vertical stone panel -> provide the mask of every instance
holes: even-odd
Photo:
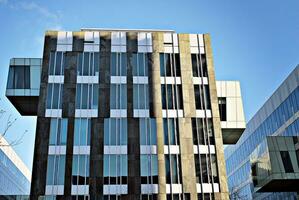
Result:
[[[137,52],[137,32],[127,32],[127,90],[127,111],[128,133],[128,193],[127,197],[130,199],[139,199],[141,192],[140,166],[140,149],[139,128],[139,118],[133,118],[133,67],[131,64],[132,54]]]
[[[62,117],[68,119],[67,141],[66,154],[65,182],[64,187],[64,192],[63,199],[71,199],[72,172],[73,149],[74,137],[75,106],[76,92],[77,68],[77,61],[78,51],[74,51],[76,50],[83,49],[83,40],[81,32],[73,32],[73,52],[65,52],[64,69],[64,79],[62,99]]]
[[[104,118],[93,118],[91,121],[91,143],[90,164],[90,171],[89,190],[90,198],[93,199],[100,199],[100,198],[103,194],[103,186],[104,182],[103,173],[103,158],[104,150],[103,152],[104,146]]]
[[[189,34],[179,34],[179,48],[180,54],[181,74],[182,88],[183,98],[184,114],[184,118],[179,118],[179,129],[181,161],[181,170],[183,182],[183,193],[189,193],[192,200],[197,198],[196,182],[195,171],[194,154],[193,149],[192,130],[191,117],[195,117],[195,102],[192,78],[192,70],[189,38]]]
[[[229,199],[228,192],[225,161],[222,136],[220,120],[218,102],[214,69],[212,52],[210,35],[208,34],[204,34],[205,49],[207,62],[208,72],[208,77],[210,94],[211,102],[212,118],[214,131],[215,143],[217,161],[218,169],[219,180],[221,196],[220,199],[224,200],[225,199]]]
[[[110,67],[111,47],[111,33],[109,32],[100,32],[100,57],[99,78],[99,100],[98,104],[99,106],[98,113],[98,117],[101,118],[109,118],[110,116]]]
[[[36,133],[35,140],[34,155],[32,171],[33,171],[32,176],[31,188],[30,193],[30,200],[37,200],[39,195],[44,195],[45,193],[47,167],[48,149],[49,140],[50,124],[50,118],[45,118],[45,114],[47,93],[48,72],[49,60],[50,52],[56,50],[57,36],[57,32],[55,31],[46,32],[44,45],[43,60],[42,62],[41,77],[40,93],[38,105]]]
[[[192,69],[191,56],[190,49],[189,34],[178,34],[179,40],[180,63],[181,67],[181,75],[182,87],[183,99],[184,113],[184,117],[195,117],[196,115],[195,101],[194,92]]]
[[[161,88],[160,75],[160,64],[159,53],[164,51],[163,43],[164,43],[163,33],[158,32],[154,32],[152,36],[153,40],[153,44],[152,63],[151,69],[149,72],[149,83],[150,105],[150,117],[156,118],[157,128],[157,142],[158,164],[158,177],[159,189],[158,200],[166,200],[166,185],[165,168],[164,145],[163,125],[162,112]]]

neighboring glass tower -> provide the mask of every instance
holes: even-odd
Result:
[[[223,143],[234,143],[245,128],[245,123],[239,82],[220,82],[216,85],[209,34],[177,34],[173,31],[153,30],[121,30],[83,29],[77,32],[53,31],[46,31],[43,58],[37,74],[35,66],[31,59],[21,64],[18,59],[11,59],[9,79],[7,90],[7,97],[23,115],[37,115],[37,122],[31,193],[31,200],[43,196],[48,199],[95,199],[114,200],[118,199],[169,200],[229,199],[224,161]],[[218,96],[216,90],[219,86],[221,90]]]
[[[280,180],[278,187],[274,191],[281,189],[281,192],[269,193],[261,193],[257,192],[255,177],[256,172],[253,164],[258,164],[255,159],[265,153],[267,151],[261,151],[259,148],[265,149],[264,144],[265,144],[266,136],[299,136],[299,65],[294,70],[266,102],[262,107],[247,124],[247,128],[239,140],[236,145],[230,146],[225,149],[226,166],[227,170],[229,191],[232,199],[296,199],[296,193],[284,192],[284,190],[292,191],[291,190],[296,182],[292,182],[288,187],[282,187],[287,184],[286,180]],[[291,177],[292,173],[299,174],[298,164],[299,160],[299,150],[297,150],[297,159],[291,157],[293,167],[286,165],[286,161],[288,161],[289,156],[287,149],[274,156],[270,152],[271,161],[272,165],[279,166],[280,170],[276,172],[277,174],[283,172],[283,179],[287,179]],[[281,144],[278,143],[278,147],[283,148],[284,142]],[[271,191],[271,187],[268,186],[267,190]],[[269,169],[264,166],[264,170]],[[294,170],[289,170],[291,168]]]
[[[26,166],[18,156],[13,149],[6,140],[2,137],[0,137],[0,196],[3,195],[28,195],[30,191],[30,186],[31,174],[27,167]]]

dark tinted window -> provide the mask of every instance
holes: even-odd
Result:
[[[220,116],[220,120],[222,121],[226,121],[227,117],[225,116],[227,116],[226,111],[226,98],[224,97],[219,97],[218,100],[219,108]]]
[[[281,156],[284,167],[286,173],[293,173],[294,171],[290,157],[289,152],[287,151],[280,151]]]
[[[9,72],[9,76],[7,88],[10,89],[30,89],[30,66],[10,66]]]

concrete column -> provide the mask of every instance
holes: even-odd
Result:
[[[225,163],[223,143],[222,136],[220,120],[219,113],[218,100],[216,88],[215,74],[214,70],[213,59],[211,44],[211,39],[209,34],[204,34],[205,49],[208,71],[208,77],[210,94],[211,102],[212,117],[214,131],[215,143],[217,161],[218,169],[219,180],[220,190],[220,194],[215,193],[215,199],[220,199],[222,200],[229,199],[228,188],[227,184],[226,169]]]
[[[160,75],[160,64],[159,53],[164,51],[163,43],[164,39],[163,38],[163,33],[155,32],[153,35],[153,44],[152,63],[152,67],[149,74],[149,81],[150,79],[149,86],[150,98],[152,102],[150,110],[151,110],[151,117],[156,118],[157,128],[157,142],[158,164],[158,177],[159,189],[158,200],[166,200],[166,185],[165,168],[164,145],[163,125],[162,112],[161,88]]]
[[[196,117],[195,106],[194,89],[192,78],[192,70],[190,49],[189,34],[179,34],[179,48],[180,54],[181,74],[182,88],[183,98],[184,114],[184,118],[179,118],[179,127],[181,162],[181,170],[183,182],[183,193],[190,193],[191,200],[197,200],[196,180],[195,173],[195,168],[193,146],[192,132],[192,128],[191,117]]]

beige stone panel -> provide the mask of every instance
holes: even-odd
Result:
[[[213,59],[211,43],[211,39],[209,34],[204,34],[205,48],[207,62],[208,70],[208,77],[210,93],[211,103],[211,108],[212,112],[214,129],[215,141],[216,152],[218,168],[219,180],[220,185],[221,199],[228,199],[228,190],[226,173],[225,158],[224,159],[223,144],[222,135],[219,114],[218,100],[216,88],[215,74],[214,70]]]
[[[192,78],[193,77],[192,72],[191,56],[190,51],[190,47],[189,34],[180,34],[178,35],[179,39],[179,43],[180,61],[181,70],[182,90],[183,96],[184,116],[187,117],[195,117],[196,115],[195,107],[194,88]]]
[[[191,199],[196,199],[197,195],[196,185],[195,168],[193,149],[192,130],[191,122],[191,118],[179,118],[180,146],[181,164],[181,168],[183,183],[183,189],[184,193],[190,193],[191,197]]]
[[[154,32],[152,36],[153,38],[152,66],[151,73],[152,84],[153,106],[153,115],[156,119],[157,127],[157,142],[158,164],[158,180],[159,184],[158,188],[159,190],[158,199],[162,200],[166,200],[166,183],[165,168],[164,145],[163,123],[162,114],[162,106],[161,93],[160,70],[160,62],[159,53],[164,51],[163,42],[163,33],[158,32]]]

